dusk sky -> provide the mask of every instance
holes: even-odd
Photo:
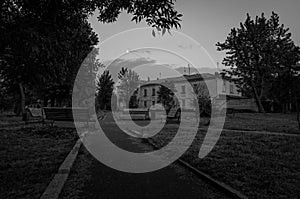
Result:
[[[183,15],[181,24],[183,28],[176,30],[179,32],[171,35],[166,34],[163,38],[157,36],[154,38],[151,34],[151,29],[130,31],[124,34],[121,32],[136,28],[148,27],[145,22],[139,23],[131,22],[132,15],[122,13],[117,22],[110,24],[103,24],[98,22],[95,14],[90,20],[91,24],[98,35],[101,43],[116,34],[120,34],[106,43],[109,48],[102,48],[101,56],[105,61],[126,56],[125,54],[135,49],[149,47],[164,49],[176,53],[190,61],[196,67],[216,67],[216,62],[222,62],[225,53],[217,52],[215,44],[218,42],[224,42],[231,28],[238,27],[240,22],[244,22],[246,17],[247,12],[253,17],[264,12],[267,18],[268,18],[273,10],[280,16],[280,22],[290,29],[294,41],[298,46],[300,43],[300,0],[200,0],[178,0],[175,4],[176,9]],[[142,52],[131,54],[137,58],[145,57],[152,59],[160,60],[159,62],[163,64],[177,65],[177,67],[186,65],[184,59],[181,61],[168,61],[161,57],[157,57],[158,52],[146,55]],[[197,42],[189,40],[190,37]],[[176,39],[176,44],[173,43]]]

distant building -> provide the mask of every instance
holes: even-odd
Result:
[[[193,100],[194,88],[199,87],[199,85],[206,85],[210,93],[211,98],[220,98],[226,96],[237,97],[241,97],[241,93],[239,92],[235,83],[223,78],[217,73],[213,74],[206,73],[202,74],[184,75],[182,76],[155,80],[144,82],[140,85],[139,92],[139,108],[150,108],[151,105],[155,105],[158,101],[158,95],[157,93],[161,85],[166,81],[173,82],[176,90],[175,95],[176,95],[181,107],[186,109],[193,108]]]

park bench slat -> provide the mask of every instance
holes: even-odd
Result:
[[[133,119],[149,119],[149,110],[147,109],[125,109],[127,110],[123,110],[122,115],[123,118],[130,119],[130,118]]]
[[[54,108],[46,107],[48,108],[44,108],[45,116],[46,120],[51,120],[53,121],[52,125],[55,121],[74,121],[73,114],[75,115],[76,119],[76,120],[84,122],[91,122],[93,121],[90,116],[89,111],[87,108],[60,108],[56,107]]]

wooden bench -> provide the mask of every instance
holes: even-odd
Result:
[[[228,115],[235,116],[235,112],[238,111],[234,108],[227,108],[226,114]]]
[[[147,120],[150,119],[149,113],[149,109],[124,109],[122,112],[121,118],[124,119],[143,120]]]
[[[31,107],[27,108],[27,109],[31,117],[34,118],[41,119],[41,122],[44,118],[44,112],[42,108],[34,108]]]
[[[91,117],[90,112],[89,114],[89,109],[85,108],[75,108],[67,107],[69,108],[53,107],[46,107],[48,108],[43,108],[45,115],[45,120],[49,120],[52,121],[52,127],[55,121],[70,121],[74,122],[73,113],[75,116],[76,121],[82,122],[86,122],[87,126],[89,123],[90,122],[95,122]]]

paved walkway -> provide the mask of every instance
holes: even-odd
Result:
[[[139,198],[149,198],[153,199],[160,198],[186,198],[190,199],[197,198],[227,198],[224,194],[199,179],[192,173],[176,163],[158,171],[140,174],[127,173],[115,170],[110,168],[95,160],[90,169],[91,174],[92,172],[92,177],[82,191],[84,198],[132,198],[130,199]],[[110,116],[108,116],[101,122],[101,126],[107,133],[107,135],[111,141],[120,147],[129,151],[142,152],[152,150],[148,145],[141,143],[140,139],[132,137],[120,131],[116,126],[111,123],[105,123],[106,120],[111,120]]]

